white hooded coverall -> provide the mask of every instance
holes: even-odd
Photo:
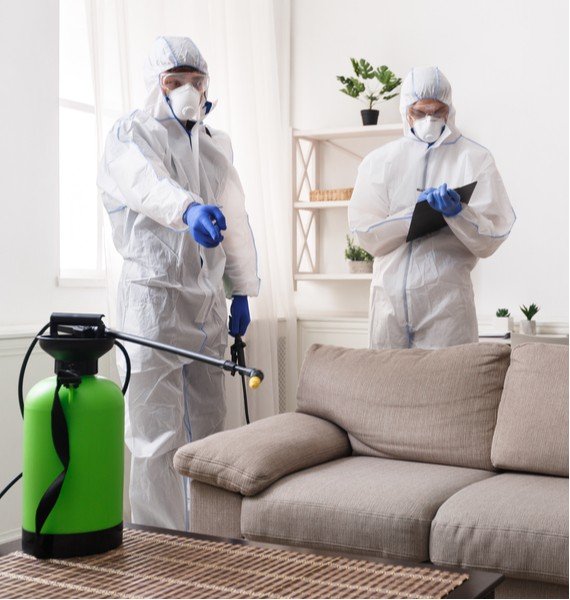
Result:
[[[370,348],[436,348],[478,341],[478,328],[470,273],[479,259],[490,256],[507,238],[516,218],[491,153],[485,148],[462,135],[455,125],[450,83],[436,67],[414,68],[403,81],[400,97],[400,110],[404,127],[404,136],[373,151],[361,163],[349,208],[349,226],[361,246],[375,257],[370,299]],[[447,183],[449,188],[456,188],[474,182],[478,182],[469,203],[456,216],[444,217],[449,227],[409,242],[406,239],[416,202],[421,190]],[[449,115],[444,130],[436,142],[430,145],[415,136],[407,120],[407,109],[418,99],[438,99],[449,106]]]
[[[148,93],[145,107],[116,122],[107,139],[98,179],[103,202],[111,221],[114,243],[124,260],[118,292],[118,329],[154,340],[221,358],[227,345],[227,319],[226,298],[234,295],[257,296],[259,288],[255,245],[244,204],[244,194],[232,160],[231,144],[227,135],[198,123],[189,132],[175,117],[159,86],[159,74],[176,66],[191,66],[207,74],[207,65],[193,42],[187,38],[162,37],[155,41],[145,66],[145,77]],[[132,363],[131,381],[126,398],[126,442],[132,454],[130,497],[133,522],[180,530],[188,529],[187,482],[173,470],[172,459],[174,451],[189,441],[199,439],[222,429],[225,415],[223,372],[218,368],[133,344],[127,344]],[[208,249],[196,243],[183,220],[184,211],[193,202],[218,205],[225,216],[227,224],[223,242],[217,247]]]

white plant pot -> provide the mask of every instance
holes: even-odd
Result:
[[[535,335],[536,333],[536,322],[532,320],[524,319],[520,321],[520,331],[522,334],[529,335]]]
[[[499,331],[512,332],[514,329],[514,323],[512,317],[494,317],[494,330]]]
[[[356,261],[348,260],[349,272],[354,274],[361,273],[372,273],[373,267],[373,261]]]

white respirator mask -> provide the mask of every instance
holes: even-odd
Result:
[[[188,121],[186,120],[196,121],[200,120],[204,117],[205,113],[203,109],[203,103],[202,95],[192,84],[188,83],[177,88],[169,92],[168,99],[173,112],[177,119],[181,121]]]
[[[423,141],[430,144],[436,141],[440,136],[445,126],[445,120],[441,118],[429,116],[420,119],[416,119],[413,124],[413,131],[418,138]]]

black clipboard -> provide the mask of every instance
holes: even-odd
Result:
[[[409,230],[406,241],[409,242],[447,226],[443,214],[432,208],[426,200],[416,203]],[[468,204],[477,183],[476,181],[454,189],[460,196],[461,203]]]

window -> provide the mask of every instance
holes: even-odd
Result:
[[[60,217],[60,279],[99,279],[104,277],[102,234],[102,211],[98,201],[96,185],[97,157],[97,140],[93,84],[89,48],[85,3],[77,0],[60,0],[59,81],[59,195]]]

